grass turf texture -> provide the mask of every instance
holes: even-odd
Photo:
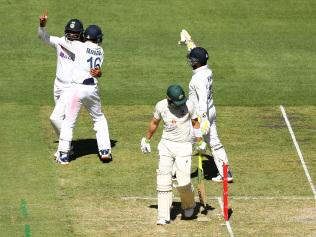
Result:
[[[181,29],[186,27],[198,45],[206,47],[211,55],[210,63],[215,75],[215,102],[218,113],[218,128],[221,139],[227,150],[236,181],[230,188],[232,214],[230,220],[235,236],[312,236],[316,234],[316,209],[310,188],[292,143],[278,106],[284,104],[314,183],[316,175],[315,151],[312,146],[316,143],[315,72],[315,5],[314,1],[172,1],[95,1],[93,6],[81,0],[75,8],[72,1],[1,1],[1,36],[0,117],[1,124],[0,207],[0,236],[222,236],[228,236],[216,198],[208,200],[213,208],[207,215],[209,221],[182,221],[178,214],[170,226],[163,228],[155,227],[157,200],[126,200],[121,197],[142,196],[155,197],[155,170],[157,163],[157,152],[155,148],[159,139],[160,129],[153,142],[153,153],[148,156],[140,154],[139,142],[147,127],[155,102],[163,98],[168,84],[179,83],[186,89],[191,73],[186,64],[186,50],[176,44]],[[76,159],[67,167],[55,165],[52,155],[57,146],[48,118],[53,106],[52,91],[52,81],[55,70],[55,51],[36,38],[39,14],[46,9],[49,13],[48,31],[55,35],[62,35],[64,26],[69,18],[76,17],[82,20],[86,26],[93,23],[101,25],[105,34],[103,46],[107,55],[102,69],[105,74],[100,81],[104,110],[109,121],[111,137],[115,144],[113,148],[114,162],[102,165],[96,157],[94,134],[91,121],[85,111],[81,114],[75,131],[76,149]],[[212,197],[221,195],[221,186],[206,180],[207,196]],[[257,200],[241,200],[236,197],[272,197],[277,199]],[[210,167],[211,161],[205,158],[203,163],[206,170]],[[192,173],[196,170],[197,160],[193,160]],[[197,178],[193,177],[194,185]]]

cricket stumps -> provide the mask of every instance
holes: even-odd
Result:
[[[228,178],[227,180],[228,172],[228,166],[225,162],[223,165],[223,175],[224,173],[223,182],[223,213],[225,221],[228,221],[229,218],[228,213]]]

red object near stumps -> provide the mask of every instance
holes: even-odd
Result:
[[[228,166],[225,162],[223,165],[223,175],[224,173],[223,182],[223,212],[225,213],[223,213],[225,221],[228,221],[229,217],[228,216],[228,182],[227,178],[228,174]]]

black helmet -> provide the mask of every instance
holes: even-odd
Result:
[[[72,19],[70,20],[69,20],[65,27],[65,37],[69,40],[78,40],[82,38],[83,30],[83,25],[81,21],[77,19]]]
[[[89,25],[84,32],[84,36],[85,40],[90,40],[96,43],[100,43],[102,42],[102,38],[103,36],[102,31],[100,27],[96,25]]]
[[[208,57],[209,59],[208,53],[205,48],[199,47],[195,47],[197,48],[193,48],[187,56],[188,60],[192,67],[193,67],[198,63],[202,66],[206,65],[207,63]]]
[[[183,90],[181,86],[177,85],[172,85],[168,87],[167,92],[167,96],[168,102],[170,105],[181,106],[185,104],[187,100],[187,99]]]

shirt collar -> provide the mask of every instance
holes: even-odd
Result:
[[[193,69],[193,74],[195,74],[200,71],[208,68],[208,65],[203,65],[205,66],[202,66],[194,70]]]

